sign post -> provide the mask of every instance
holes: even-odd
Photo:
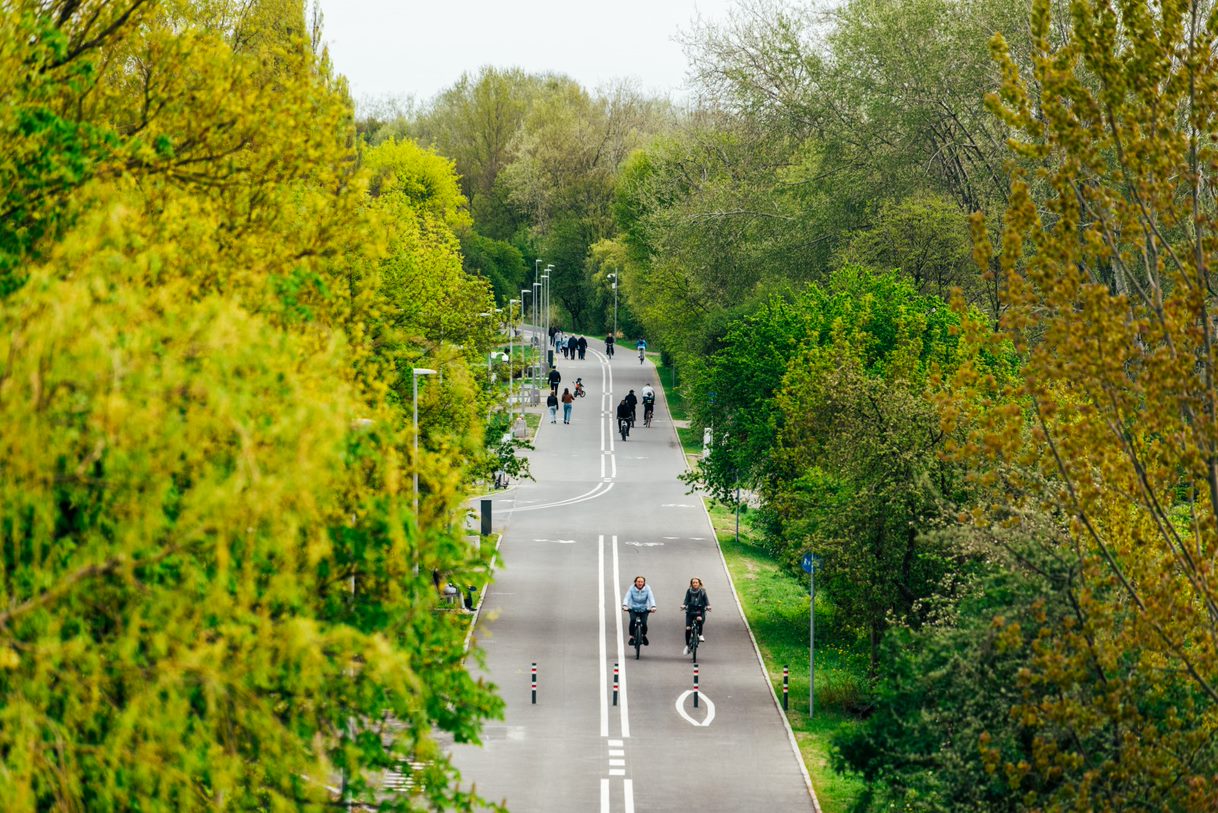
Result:
[[[810,634],[809,673],[810,677],[809,696],[809,718],[814,717],[815,701],[815,668],[814,663],[815,641],[815,571],[820,565],[820,557],[810,552],[804,555],[801,561],[801,567],[810,577]]]

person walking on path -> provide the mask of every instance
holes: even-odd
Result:
[[[572,334],[568,339],[567,345],[569,358],[573,360],[576,358],[578,351],[578,337]]]
[[[561,381],[561,375],[556,367],[552,367],[548,375],[548,382],[550,385],[552,394],[556,395],[558,386]]]
[[[556,423],[557,413],[559,401],[557,396],[553,390],[547,397],[547,406],[551,424]]]
[[[563,420],[564,424],[570,424],[574,399],[573,395],[568,388],[564,388],[561,400],[563,407]]]
[[[588,344],[586,337],[580,336],[578,340],[578,356],[580,360],[584,360]]]

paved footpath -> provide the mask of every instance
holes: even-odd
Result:
[[[708,518],[700,502],[676,477],[684,470],[683,456],[662,396],[651,428],[639,424],[624,443],[613,431],[613,411],[622,396],[648,382],[660,389],[654,367],[623,348],[611,362],[590,346],[586,361],[556,360],[565,386],[582,376],[588,395],[576,401],[572,425],[550,424],[544,414],[531,459],[534,482],[527,481],[494,502],[496,525],[502,530],[501,567],[483,605],[475,635],[486,654],[486,674],[506,700],[506,720],[487,725],[483,747],[457,746],[452,753],[466,783],[473,783],[483,797],[504,801],[512,811],[699,811],[814,810],[813,797],[731,591]],[[702,577],[713,607],[699,654],[700,706],[692,705],[693,663],[682,654],[684,614],[678,609],[691,576]],[[622,596],[636,575],[646,575],[659,603],[640,661],[625,647],[627,619],[620,609]],[[537,704],[530,703],[530,664],[538,667]],[[620,667],[619,703],[612,703],[613,664]]]

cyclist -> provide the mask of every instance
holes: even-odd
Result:
[[[624,440],[628,434],[632,423],[633,409],[624,397],[617,407],[616,414],[618,425]]]
[[[584,387],[582,383],[582,378],[577,378],[574,387],[574,397],[583,397],[586,395]]]
[[[705,614],[711,609],[707,595],[700,578],[694,577],[690,581],[681,609],[685,611],[686,616],[685,627],[685,637],[686,643],[683,654],[689,655],[692,631],[696,620],[700,619],[703,630],[705,625]],[[699,634],[699,641],[705,641],[704,635]]]
[[[640,365],[644,361],[647,344],[646,340],[642,338],[638,339],[636,346],[639,354]]]
[[[615,337],[610,333],[605,339],[606,353],[607,357],[612,358],[614,354]]]
[[[656,394],[650,383],[644,385],[641,391],[644,408],[644,422],[645,426],[650,426],[653,415],[656,398]]]
[[[638,398],[634,393],[634,389],[630,389],[624,399],[623,399],[629,406],[630,413],[629,418],[631,429],[634,425],[636,420]]]
[[[635,630],[635,624],[638,623],[638,632],[642,637],[643,646],[649,645],[647,634],[648,630],[648,614],[656,612],[656,603],[651,588],[646,585],[646,580],[642,575],[635,577],[633,585],[625,592],[622,603],[622,610],[630,613],[630,628]],[[633,634],[629,641],[629,645],[633,646],[635,642]]]

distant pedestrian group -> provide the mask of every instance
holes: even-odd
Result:
[[[588,342],[584,336],[566,335],[559,331],[555,335],[555,343],[558,350],[562,353],[564,358],[572,360],[578,359],[583,360],[585,359]]]

